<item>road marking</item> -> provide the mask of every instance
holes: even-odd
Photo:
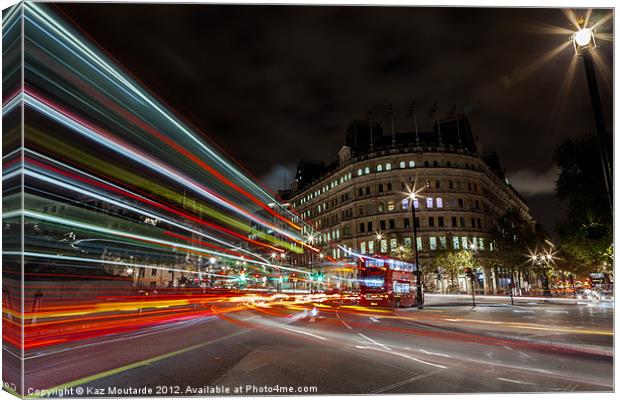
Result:
[[[385,345],[374,340],[363,334],[358,332],[358,336],[359,335],[367,340],[372,343],[382,347],[387,350],[391,350],[390,348]]]
[[[451,358],[451,356],[441,353],[430,352],[425,350],[420,349],[419,352],[421,352],[425,354],[432,355],[440,356],[442,357]]]
[[[536,386],[538,385],[533,383],[520,381],[519,380],[515,380],[504,378],[495,378],[498,380],[513,383],[527,385],[531,385]]]
[[[57,392],[67,388],[79,385],[83,385],[94,380],[103,378],[143,366],[147,366],[159,361],[194,350],[237,336],[250,332],[252,330],[243,330],[209,341],[164,354],[140,361],[116,368],[105,371],[89,376],[72,381],[50,388],[41,391],[42,393]],[[41,395],[31,395],[29,396],[25,396],[25,398],[37,398]]]
[[[352,330],[353,328],[344,321],[342,319],[341,321],[348,329]]]
[[[377,351],[383,352],[394,355],[409,359],[420,363],[432,366],[443,369],[449,368],[446,366],[432,363],[424,361],[409,355],[392,351],[383,350],[375,347],[365,346],[355,346],[356,348],[361,349],[369,349]]]
[[[369,393],[372,394],[376,394],[384,392],[387,390],[393,389],[400,386],[420,380],[431,376],[437,374],[441,372],[441,370],[437,370],[426,374],[421,375],[402,381],[393,384],[376,390],[372,392]]]
[[[373,316],[370,316],[369,319],[373,322],[378,323],[380,322],[379,319]]]
[[[327,340],[326,338],[318,335],[307,332],[297,330],[289,328],[284,327],[281,329],[283,329],[300,334],[301,334],[317,338],[323,340]]]

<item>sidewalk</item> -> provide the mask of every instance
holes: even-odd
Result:
[[[431,306],[436,305],[468,305],[472,303],[472,298],[471,294],[451,294],[425,293],[425,305]],[[547,303],[570,304],[587,304],[586,300],[574,298],[558,297],[513,296],[512,301],[516,304],[543,304]],[[507,295],[475,295],[476,304],[511,304],[511,297]]]

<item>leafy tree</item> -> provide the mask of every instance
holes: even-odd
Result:
[[[539,224],[535,224],[516,208],[510,208],[501,215],[496,218],[495,229],[491,238],[496,247],[495,251],[488,251],[485,256],[485,266],[489,268],[505,267],[508,268],[519,268],[527,264],[529,254],[538,250],[542,245],[547,237],[547,235]]]
[[[573,263],[575,270],[583,274],[594,271],[600,271],[612,265],[613,257],[613,221],[605,184],[600,154],[600,149],[597,136],[592,135],[583,135],[577,138],[566,140],[557,150],[555,158],[561,172],[556,183],[556,196],[568,204],[567,220],[556,227],[562,249]]]
[[[458,285],[455,283],[458,276],[461,273],[468,267],[473,269],[476,265],[476,260],[474,252],[470,250],[460,250],[456,251],[448,250],[444,250],[437,253],[433,260],[433,265],[436,270],[440,271],[443,275],[448,277],[450,281],[449,291],[455,291]]]

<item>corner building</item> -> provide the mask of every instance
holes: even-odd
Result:
[[[406,132],[385,134],[380,124],[354,120],[348,127],[345,142],[339,152],[339,159],[330,165],[308,160],[300,161],[295,180],[292,185],[289,200],[300,216],[314,227],[315,232],[304,232],[318,235],[315,243],[336,260],[351,258],[345,249],[362,254],[383,254],[397,257],[403,247],[410,247],[412,243],[412,215],[409,200],[405,200],[408,187],[423,188],[416,203],[417,244],[421,266],[431,266],[434,255],[440,250],[457,250],[476,247],[480,259],[495,249],[492,239],[496,219],[509,208],[515,208],[534,223],[523,199],[509,183],[495,153],[481,154],[479,145],[466,118],[462,116],[437,122],[432,132]],[[479,282],[485,293],[494,292],[505,283],[493,273],[482,269],[478,270]],[[439,282],[436,273],[424,277],[429,290],[441,289],[445,282]],[[303,255],[298,263],[305,265],[312,261]],[[355,278],[356,271],[349,271],[342,278]]]

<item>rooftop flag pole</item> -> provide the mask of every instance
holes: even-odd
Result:
[[[415,135],[416,145],[417,146],[419,146],[419,141],[418,128],[416,111],[415,106],[415,102],[414,100],[411,104],[409,112],[409,118],[413,117]]]
[[[395,145],[395,134],[393,110],[393,105],[390,103],[388,106],[388,113],[390,117],[391,121],[392,137],[392,145]]]
[[[456,109],[456,105],[453,105],[450,111],[449,116],[454,117],[455,123],[456,121],[457,133],[459,147],[462,144],[460,132],[460,125],[459,120],[457,116]]]
[[[367,116],[369,124],[370,132],[370,143],[372,147],[374,144],[373,134],[372,127],[373,117],[372,112],[372,108],[370,108],[368,112],[368,116]]]

